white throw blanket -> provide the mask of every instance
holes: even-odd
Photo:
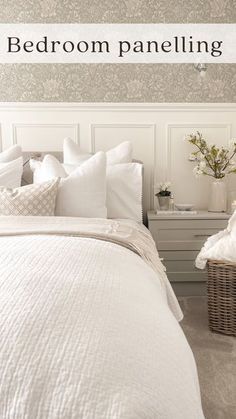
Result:
[[[194,358],[180,326],[169,306],[164,294],[166,280],[160,263],[153,260],[152,242],[148,231],[142,227],[124,222],[105,220],[83,220],[56,218],[4,218],[0,220],[0,419],[195,419],[203,419],[197,375]]]
[[[158,274],[162,285],[163,293],[166,298],[171,309],[176,318],[180,321],[183,316],[175,295],[172,289],[165,273],[165,268],[160,259],[153,239],[149,231],[142,225],[130,220],[119,220],[70,217],[23,217],[0,217],[0,236],[33,235],[41,235],[45,234],[50,235],[58,235],[80,237],[88,237],[111,242],[121,245],[128,248],[136,253],[144,259]]]
[[[236,213],[235,211],[228,223],[228,225],[226,229],[208,238],[200,252],[197,257],[195,263],[197,268],[201,269],[205,268],[208,260],[215,260],[236,263]]]

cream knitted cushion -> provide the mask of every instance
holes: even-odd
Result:
[[[8,188],[0,187],[0,215],[25,216],[53,216],[55,211],[56,198],[58,189],[59,179],[55,178],[51,180],[43,183],[29,185],[13,189]]]

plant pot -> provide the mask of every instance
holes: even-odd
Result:
[[[159,206],[160,210],[166,211],[169,210],[170,204],[170,196],[163,196],[157,195]]]
[[[211,186],[209,203],[208,207],[208,211],[211,212],[226,212],[227,208],[227,194],[226,185],[224,181],[215,179],[212,183]]]

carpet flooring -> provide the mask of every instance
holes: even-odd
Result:
[[[236,338],[210,332],[208,327],[207,310],[207,300],[203,297],[180,297],[179,301],[184,313],[184,318],[181,324],[195,357],[197,365],[201,391],[203,408],[206,419],[236,419]]]

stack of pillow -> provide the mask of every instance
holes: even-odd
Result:
[[[132,146],[130,142],[125,142],[105,153],[101,151],[93,155],[84,152],[69,138],[64,140],[63,153],[63,165],[53,155],[46,155],[42,162],[31,159],[30,164],[33,173],[34,184],[19,188],[19,184],[5,185],[1,183],[1,171],[0,172],[0,185],[18,189],[11,190],[0,189],[0,215],[49,215],[79,217],[112,218],[132,219],[138,222],[142,222],[142,164],[132,162]],[[0,155],[0,170],[1,170],[1,156],[4,158],[4,153]],[[22,156],[21,158],[21,168],[22,170]]]

